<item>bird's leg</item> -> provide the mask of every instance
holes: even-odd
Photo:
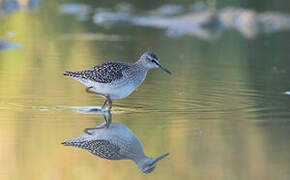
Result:
[[[105,95],[106,99],[106,100],[102,108],[103,108],[106,103],[108,102],[109,108],[108,110],[110,111],[112,107],[112,101],[109,95]]]
[[[112,117],[110,109],[109,112],[108,110],[105,114],[104,112],[104,118],[106,122],[105,127],[108,128],[109,128],[110,125],[112,121]]]
[[[106,101],[105,99],[103,106],[102,107],[103,110],[108,101],[106,97]]]
[[[107,110],[111,110],[112,106],[112,101],[110,97],[108,96],[110,95],[94,92],[95,91],[90,91],[90,89],[94,88],[92,87],[87,87],[86,90],[87,93],[96,94],[101,96],[106,99],[102,107],[103,110],[104,108],[108,102],[109,104],[109,109]]]
[[[107,110],[104,114],[105,124],[102,124],[102,125],[95,128],[86,128],[84,129],[84,133],[89,134],[87,135],[92,135],[94,134],[88,131],[93,130],[105,128],[109,128],[110,125],[112,121],[112,115],[110,109],[108,112]]]
[[[84,131],[85,134],[92,135],[92,133],[88,131],[98,129],[96,128],[85,128]]]
[[[91,85],[91,87],[87,87],[86,90],[87,93],[90,93],[95,94],[95,92],[89,90],[93,88]]]

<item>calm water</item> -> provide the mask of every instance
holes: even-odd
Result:
[[[215,42],[207,42],[195,37],[187,35],[177,38],[169,38],[163,30],[133,26],[115,26],[107,28],[95,25],[91,20],[79,22],[74,15],[62,15],[58,13],[58,4],[48,0],[43,2],[40,8],[30,11],[20,11],[1,17],[0,37],[10,42],[22,45],[21,49],[0,52],[0,179],[51,179],[58,180],[87,179],[160,179],[290,179],[290,96],[284,93],[290,90],[289,79],[290,75],[289,32],[261,35],[252,39],[246,39],[236,31],[227,31]],[[114,101],[113,114],[113,121],[121,123],[129,127],[142,142],[147,155],[153,158],[170,151],[171,155],[159,162],[154,172],[147,175],[142,174],[132,161],[109,161],[94,156],[86,151],[62,146],[61,142],[80,136],[85,128],[93,128],[103,121],[103,114],[89,113],[82,109],[102,105],[104,99],[85,93],[83,85],[62,75],[65,70],[82,70],[110,60],[121,60],[133,62],[146,50],[152,50],[158,54],[161,62],[173,72],[172,77],[160,70],[151,70],[141,88],[126,99]],[[290,14],[289,2],[285,1],[278,5],[255,3],[227,4],[223,1],[218,1],[215,7],[220,8],[230,5],[254,8],[259,11],[279,11]],[[141,2],[136,5],[138,10],[145,10],[151,6],[143,6]],[[93,35],[87,33],[98,33]]]

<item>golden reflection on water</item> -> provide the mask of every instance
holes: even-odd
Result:
[[[23,49],[6,51],[0,54],[0,179],[62,179],[148,179],[276,179],[289,179],[289,129],[286,118],[275,116],[268,121],[262,121],[260,110],[264,110],[259,103],[264,100],[256,89],[251,89],[250,75],[239,49],[230,52],[225,58],[234,58],[234,62],[228,67],[222,59],[216,59],[217,65],[208,60],[211,56],[198,50],[191,52],[193,47],[200,43],[190,45],[186,40],[175,52],[185,51],[184,61],[173,59],[168,52],[173,45],[166,46],[157,39],[160,44],[153,47],[160,54],[162,63],[172,69],[174,75],[169,77],[163,72],[156,70],[149,73],[147,79],[139,89],[128,98],[114,102],[113,111],[122,112],[113,114],[113,120],[127,125],[143,142],[146,153],[154,158],[167,150],[172,154],[161,162],[151,175],[142,175],[131,161],[110,161],[98,158],[82,150],[71,151],[59,144],[65,139],[79,135],[84,128],[96,126],[103,118],[101,114],[78,113],[61,107],[85,107],[102,105],[103,100],[85,93],[83,85],[62,76],[63,70],[81,70],[103,62],[119,56],[131,59],[141,54],[139,46],[146,45],[146,41],[137,45],[133,42],[102,42],[75,40],[61,40],[62,33],[86,32],[85,27],[78,23],[65,30],[54,27],[64,21],[50,19],[41,15],[37,17],[25,12],[20,12],[1,20],[6,26],[0,29],[2,34],[12,30],[17,36],[9,41],[23,44]],[[123,52],[113,48],[116,46],[125,46],[129,49]],[[280,114],[290,117],[286,111]],[[103,47],[112,46],[110,50]],[[273,97],[279,101],[280,96]]]

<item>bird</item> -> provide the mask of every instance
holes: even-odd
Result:
[[[137,166],[139,170],[146,174],[153,172],[157,164],[157,162],[169,155],[169,152],[157,158],[151,158],[145,155],[143,145],[130,129],[126,126],[120,123],[112,122],[109,128],[101,128],[105,126],[105,122],[101,124],[95,128],[88,128],[84,130],[85,132],[84,134],[78,137],[61,143],[66,146],[71,146],[87,150],[89,152],[101,158],[112,160],[123,160],[125,159],[134,161]]]
[[[86,92],[90,93],[94,93],[100,95],[106,99],[102,107],[103,110],[108,102],[108,106],[107,108],[109,111],[112,107],[112,100],[125,98],[128,96],[142,84],[146,77],[147,72],[151,69],[155,68],[159,68],[171,75],[173,73],[166,68],[160,64],[158,56],[152,52],[145,52],[135,63],[119,62],[107,62],[93,67],[86,70],[76,72],[66,71],[63,75],[71,77],[76,80],[80,82],[86,86]]]

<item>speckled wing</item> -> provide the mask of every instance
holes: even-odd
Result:
[[[128,64],[119,62],[108,62],[94,67],[87,70],[78,72],[74,72],[66,71],[66,73],[64,73],[64,75],[76,78],[81,78],[86,79],[100,83],[110,83],[117,80],[121,79],[123,77],[123,73],[122,72],[128,69],[130,69],[129,68]]]
[[[70,141],[61,143],[64,144],[66,146],[72,146],[84,149],[90,152],[95,155],[99,156],[99,157],[111,160],[119,160],[124,159],[122,155],[120,155],[120,148],[116,145],[106,140],[91,140],[87,141],[83,141],[73,142]]]

